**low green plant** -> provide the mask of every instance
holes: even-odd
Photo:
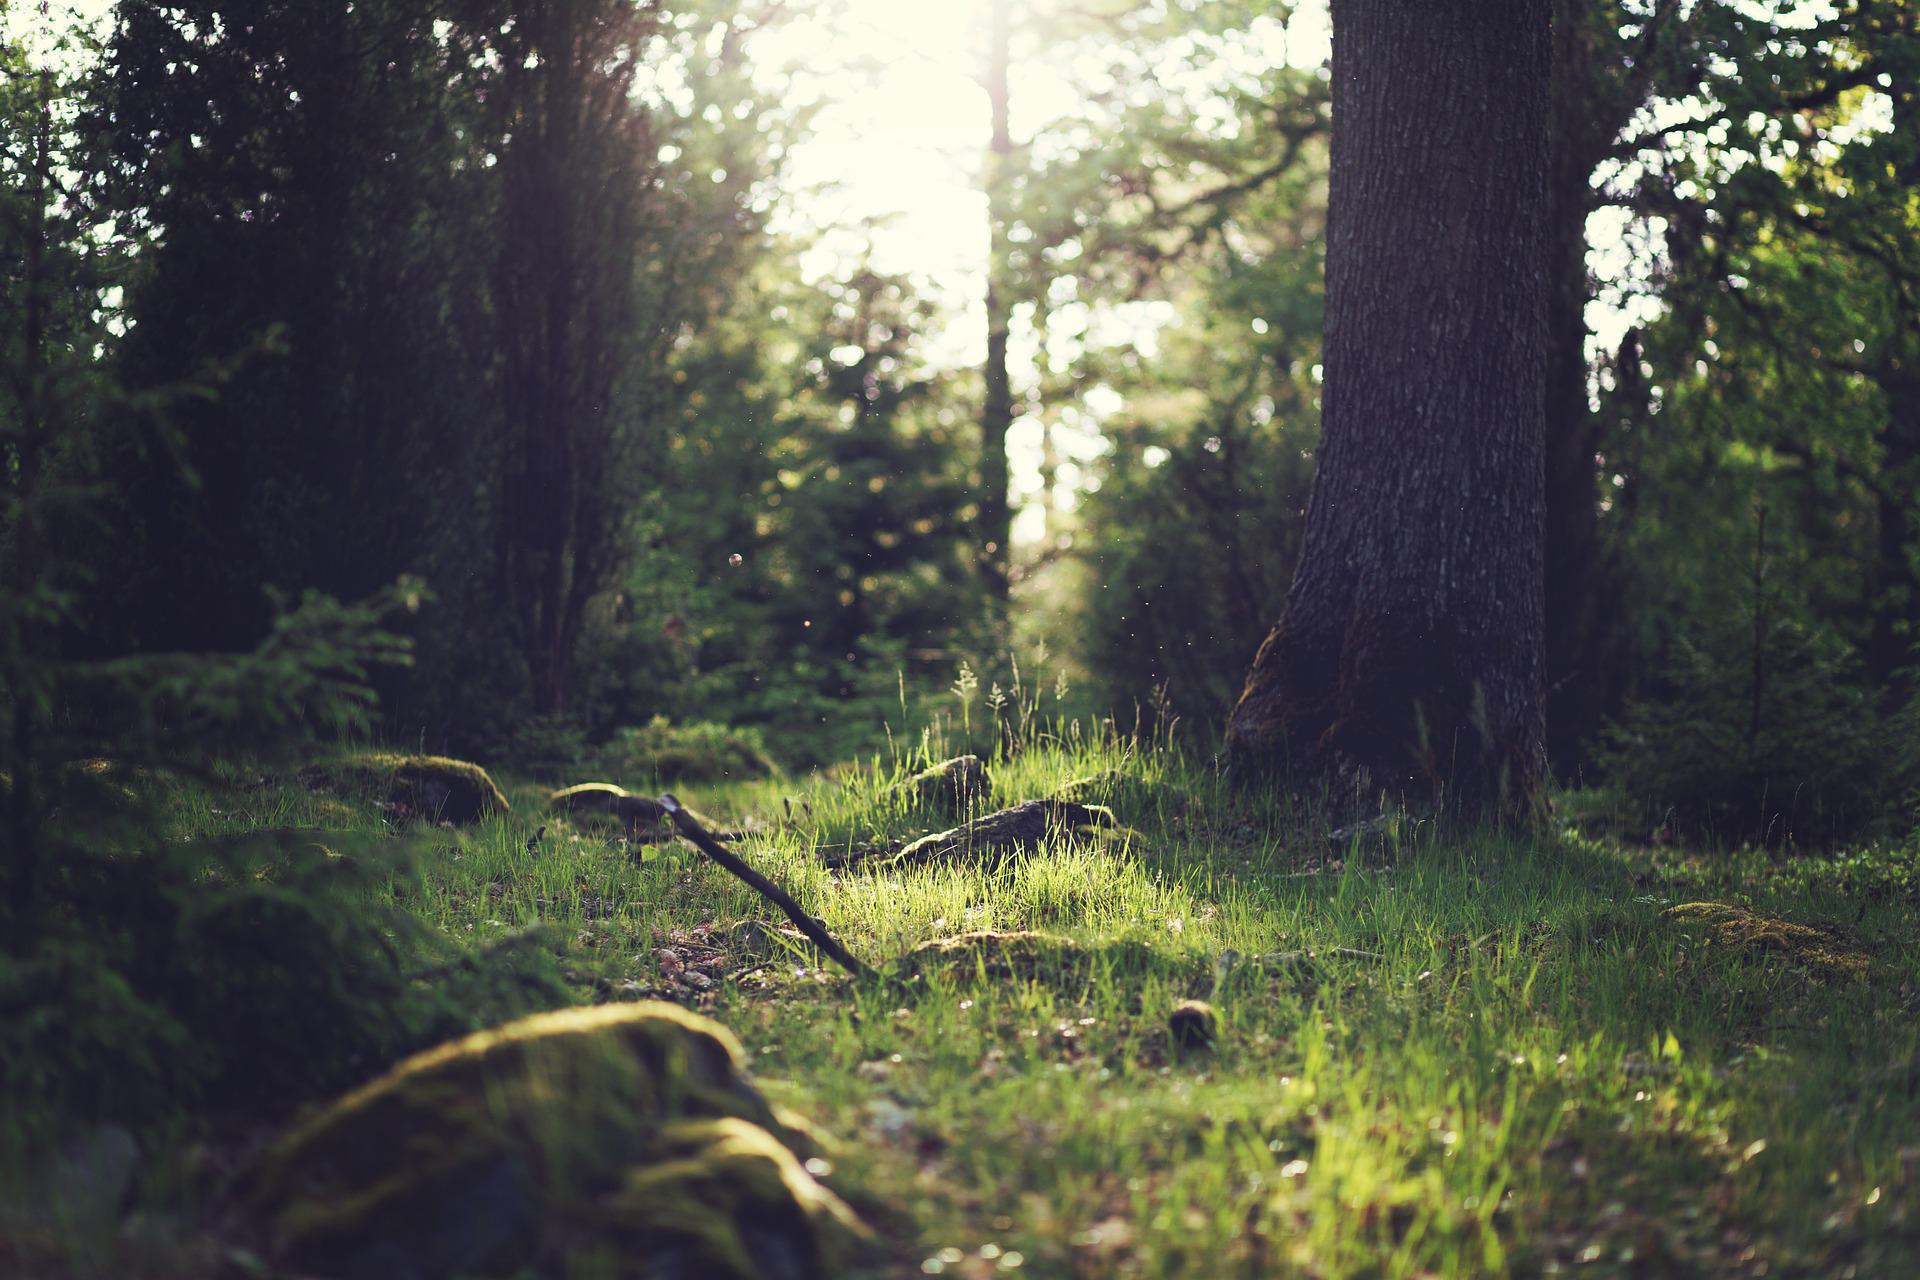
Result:
[[[763,779],[778,772],[758,729],[735,728],[703,722],[675,725],[658,716],[646,725],[619,729],[594,758],[600,770],[623,784],[641,785],[651,782],[702,782]]]
[[[1612,730],[1598,755],[1599,767],[1640,828],[1725,843],[1833,843],[1880,830],[1903,830],[1912,823],[1915,788],[1920,785],[1920,744],[1912,710],[1890,714],[1882,709],[1883,693],[1870,688],[1848,646],[1826,631],[1784,622],[1760,638],[1724,634],[1677,642],[1665,674]]]

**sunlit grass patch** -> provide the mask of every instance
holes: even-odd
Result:
[[[467,956],[547,950],[580,1003],[664,997],[711,1012],[736,1031],[769,1094],[810,1119],[829,1139],[830,1184],[877,1230],[881,1252],[862,1274],[1475,1276],[1582,1268],[1624,1274],[1747,1274],[1850,1258],[1861,1275],[1894,1274],[1914,1252],[1920,1037],[1920,941],[1897,859],[1866,852],[1820,864],[1741,856],[1706,862],[1584,838],[1441,837],[1422,827],[1339,841],[1265,797],[1235,795],[1211,769],[1167,752],[1046,741],[990,760],[994,808],[1055,794],[1070,782],[1138,835],[1115,842],[1068,830],[1006,860],[829,867],[832,849],[909,838],[954,820],[895,788],[922,760],[877,761],[842,776],[687,785],[680,799],[746,834],[732,847],[821,918],[876,975],[861,981],[835,970],[768,903],[679,842],[652,844],[543,810],[546,787],[502,778],[514,809],[457,830],[402,822],[371,808],[333,817],[365,833],[405,832],[417,871],[397,901],[448,941],[417,980],[438,983]],[[253,784],[238,773],[228,787],[185,792],[175,808],[181,835],[313,821],[316,798],[282,781]],[[1839,969],[1709,938],[1722,922],[1792,922],[1873,965]],[[1207,999],[1216,1019],[1212,1048],[1178,1045],[1168,1018],[1193,997]],[[1688,922],[1665,913],[1707,899],[1731,913]]]

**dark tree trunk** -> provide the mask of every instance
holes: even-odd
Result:
[[[1259,650],[1228,728],[1229,759],[1241,774],[1280,771],[1296,786],[1328,785],[1337,804],[1370,804],[1381,795],[1471,818],[1529,812],[1545,776],[1543,710],[1543,556],[1547,146],[1551,0],[1438,0],[1403,7],[1335,0],[1332,128],[1323,435],[1300,563],[1282,616]]]
[[[559,715],[568,709],[572,668],[589,601],[617,572],[624,503],[632,494],[640,441],[624,381],[638,343],[633,257],[641,241],[651,142],[644,112],[631,95],[632,66],[653,25],[652,12],[611,0],[569,0],[528,9],[503,47],[501,192],[505,248],[494,268],[499,317],[500,380],[507,430],[500,486],[501,518],[496,549],[500,606],[510,611],[526,664],[531,708],[536,714]]]
[[[1908,374],[1896,365],[1883,370],[1880,381],[1889,414],[1881,438],[1881,456],[1877,471],[1883,481],[1875,496],[1876,554],[1868,580],[1871,628],[1866,651],[1868,674],[1895,705],[1912,695],[1910,666],[1920,631],[1920,581],[1916,580],[1913,555],[1915,536],[1912,479],[1920,462],[1920,374]]]

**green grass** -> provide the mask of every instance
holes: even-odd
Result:
[[[830,1181],[875,1227],[883,1245],[871,1275],[1191,1276],[1724,1275],[1908,1276],[1920,1261],[1920,935],[1913,850],[1863,851],[1823,861],[1624,852],[1574,835],[1333,849],[1172,754],[1054,743],[993,764],[996,805],[1044,794],[1069,778],[1120,767],[1130,775],[1111,800],[1137,841],[1064,844],[993,870],[949,866],[828,873],[818,851],[934,824],[880,793],[896,771],[854,773],[850,783],[773,781],[682,790],[681,798],[721,820],[754,828],[735,848],[790,889],[884,976],[860,983],[823,966],[766,903],[680,845],[636,851],[541,813],[543,788],[508,784],[512,816],[422,838],[424,871],[404,905],[450,937],[477,947],[547,925],[580,1000],[666,995],[713,1013],[742,1038],[768,1091],[835,1138]],[[1673,902],[1736,901],[1794,921],[1839,925],[1871,962],[1863,978],[1830,971],[1792,951],[1731,948],[1661,914]],[[237,772],[231,795],[195,789],[173,797],[179,835],[268,826],[377,826],[378,816]],[[915,945],[965,931],[1023,929],[1066,934],[1082,950],[1007,977],[925,965],[916,978],[892,965]],[[1217,1052],[1180,1056],[1169,1041],[1165,1014],[1183,996],[1211,997],[1220,1020]],[[1299,964],[1220,969],[1221,953],[1328,952]]]

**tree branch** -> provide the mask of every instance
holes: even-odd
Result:
[[[659,797],[659,802],[672,818],[679,834],[717,863],[778,907],[821,951],[857,977],[868,976],[873,972],[835,939],[821,920],[810,915],[786,892],[729,850],[701,826],[670,792]]]

